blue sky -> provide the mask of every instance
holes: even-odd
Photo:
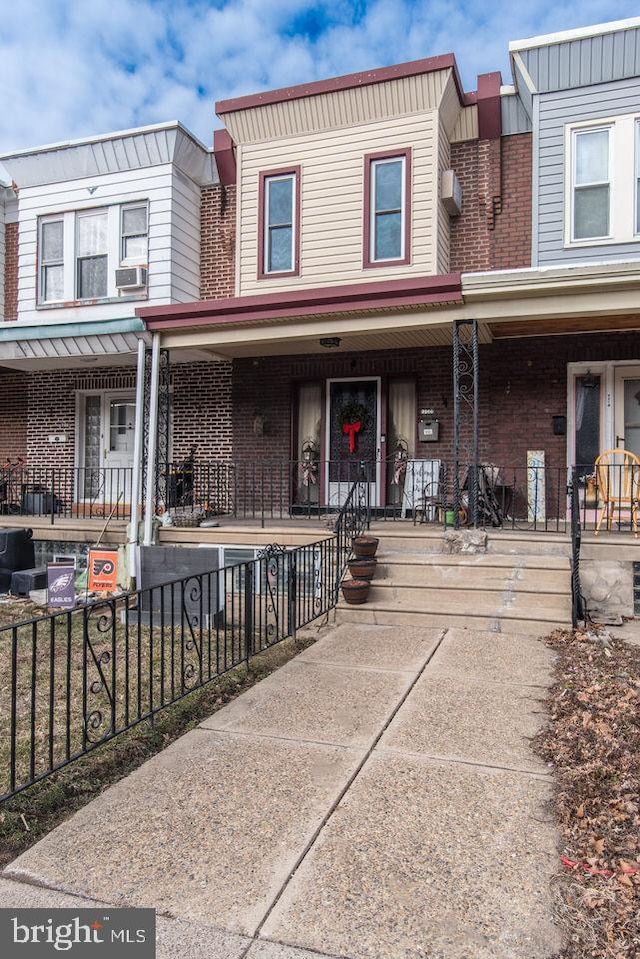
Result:
[[[214,100],[450,51],[455,52],[466,89],[474,89],[476,74],[500,69],[509,83],[508,40],[637,15],[637,0],[587,0],[562,7],[543,0],[492,2],[473,0],[318,0],[76,0],[0,0],[0,154],[19,148],[177,118],[209,145],[213,127],[219,125],[213,114]]]

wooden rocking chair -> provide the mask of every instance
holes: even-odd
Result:
[[[629,509],[634,537],[638,537],[638,513],[640,509],[640,460],[635,454],[623,449],[614,449],[603,452],[595,461],[598,494],[602,503],[602,507],[595,531],[596,537],[606,516],[607,529],[611,530],[615,510]]]

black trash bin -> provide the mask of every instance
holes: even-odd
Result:
[[[31,529],[17,528],[5,528],[0,530],[0,592],[6,592],[10,589],[12,573],[18,570],[31,569],[35,567],[35,552]]]

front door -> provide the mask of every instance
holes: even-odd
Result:
[[[105,504],[130,503],[135,427],[135,399],[132,394],[112,393],[108,394],[89,394],[84,397],[81,454],[79,474],[79,498],[85,501],[99,502]]]
[[[327,381],[327,403],[325,433],[326,474],[325,479],[327,499],[330,506],[339,506],[344,503],[352,483],[364,476],[369,483],[370,502],[371,506],[378,506],[380,497],[381,405],[381,385],[379,376],[355,379],[331,379]]]
[[[640,458],[640,366],[618,366],[615,373],[615,444],[616,448],[628,450]]]

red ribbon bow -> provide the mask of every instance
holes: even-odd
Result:
[[[361,421],[357,421],[349,423],[345,422],[343,425],[343,433],[349,436],[349,453],[355,453],[356,445],[355,437],[356,433],[360,432],[362,425]]]

